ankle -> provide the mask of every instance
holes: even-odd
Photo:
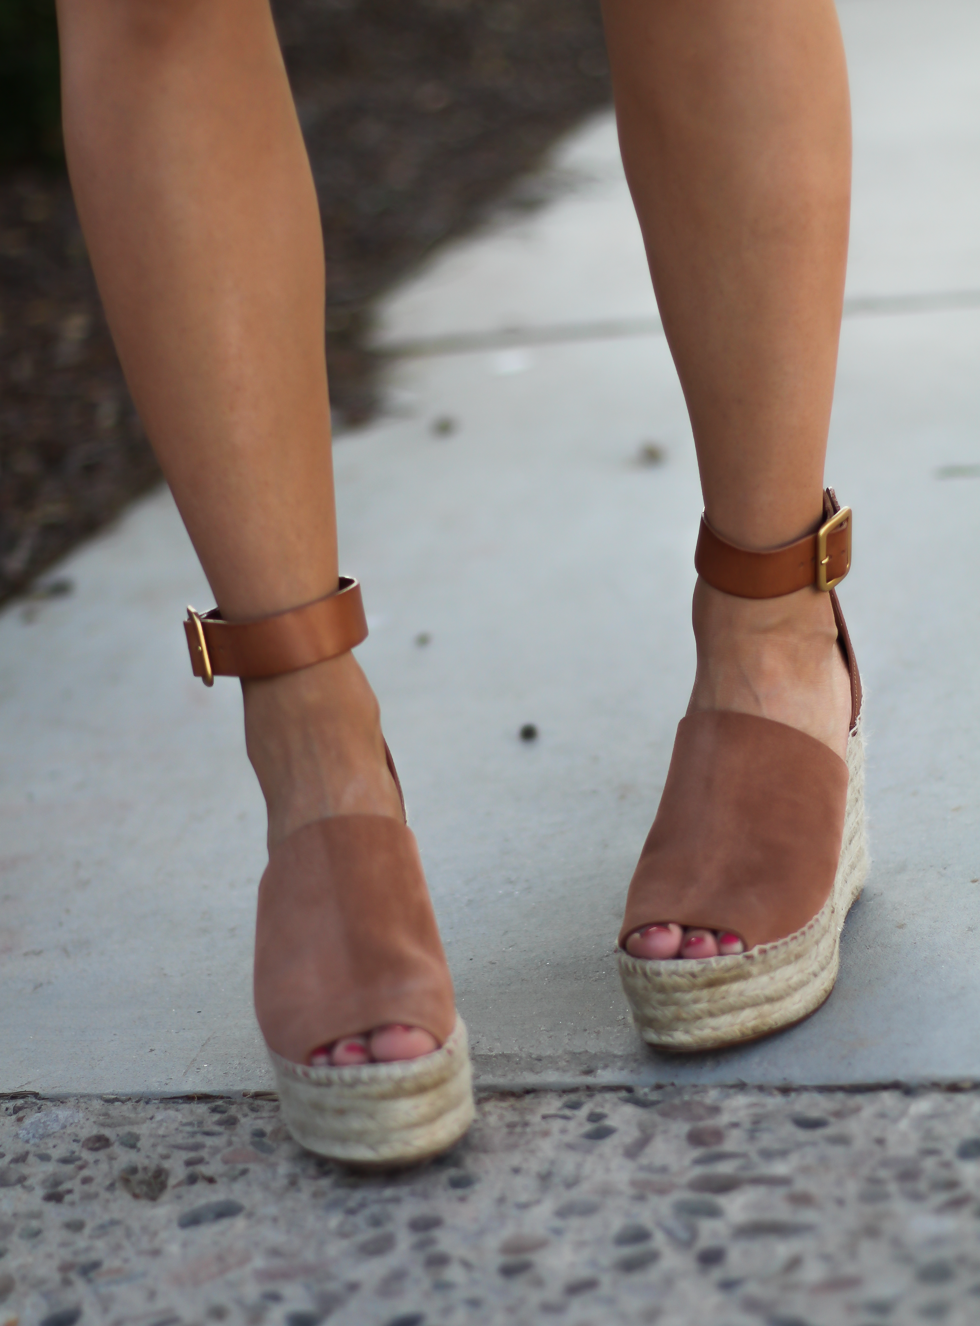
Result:
[[[711,652],[722,643],[761,650],[796,650],[804,657],[809,657],[814,650],[831,652],[836,644],[838,633],[829,596],[813,588],[806,588],[777,598],[761,599],[742,598],[717,590],[699,577],[694,591],[692,615],[695,638],[699,651]]]
[[[850,703],[849,677],[838,646],[838,633],[829,595],[810,588],[776,598],[759,600],[735,597],[716,590],[699,578],[694,594],[693,620],[697,651],[697,674],[688,711],[720,709],[749,713],[786,723],[809,733],[843,755],[846,745]]]
[[[275,678],[243,681],[246,748],[268,807],[270,847],[303,825],[333,814],[382,814],[401,819],[401,802],[386,763],[378,702],[353,655],[349,653]]]

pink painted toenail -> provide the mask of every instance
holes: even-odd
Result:
[[[685,946],[699,945],[705,942],[705,937],[700,935],[691,935],[684,942]]]
[[[719,942],[722,943],[728,944],[741,942],[740,936],[730,932],[719,935]]]
[[[311,1066],[325,1066],[329,1065],[330,1054],[329,1049],[324,1046],[314,1051],[311,1057]]]
[[[336,1048],[338,1052],[360,1054],[367,1060],[368,1055],[368,1051],[365,1045],[357,1041],[352,1041],[348,1042],[339,1042]]]

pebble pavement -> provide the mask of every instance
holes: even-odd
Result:
[[[351,1173],[301,1150],[282,1127],[275,1097],[156,1099],[5,1097],[0,1111],[0,1326],[67,1326],[98,1322],[160,1326],[217,1322],[303,1326],[433,1326],[438,1323],[686,1324],[792,1326],[899,1326],[907,1322],[976,1323],[980,1315],[980,1097],[976,1090],[785,1091],[670,1088],[483,1096],[472,1133],[451,1154],[417,1170],[370,1175]]]

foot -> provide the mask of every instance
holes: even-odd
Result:
[[[723,710],[752,714],[795,727],[823,742],[843,758],[846,752],[851,706],[849,675],[837,642],[837,631],[829,595],[810,588],[777,599],[757,600],[739,598],[719,592],[699,579],[694,594],[693,615],[697,654],[697,673],[688,711]],[[703,958],[741,953],[745,947],[738,934],[683,927],[666,919],[628,936],[625,949],[633,956],[650,959]]]
[[[290,834],[305,825],[334,815],[353,814],[387,815],[403,823],[401,800],[386,761],[377,700],[353,655],[349,653],[302,670],[268,679],[243,681],[247,751],[267,803],[269,851]],[[392,1025],[375,1029],[370,1035],[348,1037],[313,1052],[312,1065],[345,1065],[413,1059],[439,1048],[431,1034],[419,1028]]]

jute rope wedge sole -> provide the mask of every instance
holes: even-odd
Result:
[[[816,1010],[832,992],[839,966],[840,937],[846,915],[861,891],[869,864],[864,813],[864,751],[861,683],[835,588],[851,567],[851,515],[827,489],[823,522],[815,534],[772,552],[752,552],[725,542],[703,521],[695,560],[698,573],[718,590],[743,597],[772,598],[810,586],[829,592],[851,686],[851,721],[845,761],[807,734],[770,720],[726,712],[697,712],[681,721],[659,811],[632,880],[617,955],[621,981],[639,1034],[650,1045],[677,1052],[706,1051],[758,1038],[796,1023]],[[741,934],[747,949],[742,954],[702,959],[653,960],[634,957],[625,950],[629,936],[648,925],[667,921]]]
[[[733,955],[703,959],[658,961],[633,957],[620,948],[616,953],[620,976],[637,1031],[649,1045],[679,1053],[703,1051],[753,1040],[795,1024],[817,1010],[830,995],[838,975],[841,932],[848,912],[860,895],[870,865],[864,815],[864,741],[860,723],[849,738],[846,759],[849,781],[842,845],[831,896],[810,923],[785,938]]]
[[[389,1167],[417,1163],[450,1148],[469,1128],[474,1112],[467,1030],[455,1011],[452,984],[431,905],[415,838],[404,820],[404,797],[389,752],[388,766],[402,802],[403,821],[376,814],[342,814],[302,826],[273,847],[258,890],[254,986],[256,1015],[275,1071],[284,1121],[300,1144],[321,1155],[357,1167]],[[344,577],[337,592],[320,600],[257,622],[227,623],[216,610],[203,616],[189,609],[185,628],[194,674],[211,686],[215,675],[270,678],[348,652],[368,635],[358,583]],[[440,1048],[416,1059],[351,1067],[311,1067],[314,1052],[339,1040],[394,1024],[423,1028]]]
[[[458,1015],[454,1029],[442,1048],[417,1060],[341,1068],[301,1066],[270,1052],[284,1120],[295,1139],[309,1150],[360,1168],[386,1168],[417,1163],[438,1155],[454,1145],[470,1127],[474,1110],[466,1025]]]

